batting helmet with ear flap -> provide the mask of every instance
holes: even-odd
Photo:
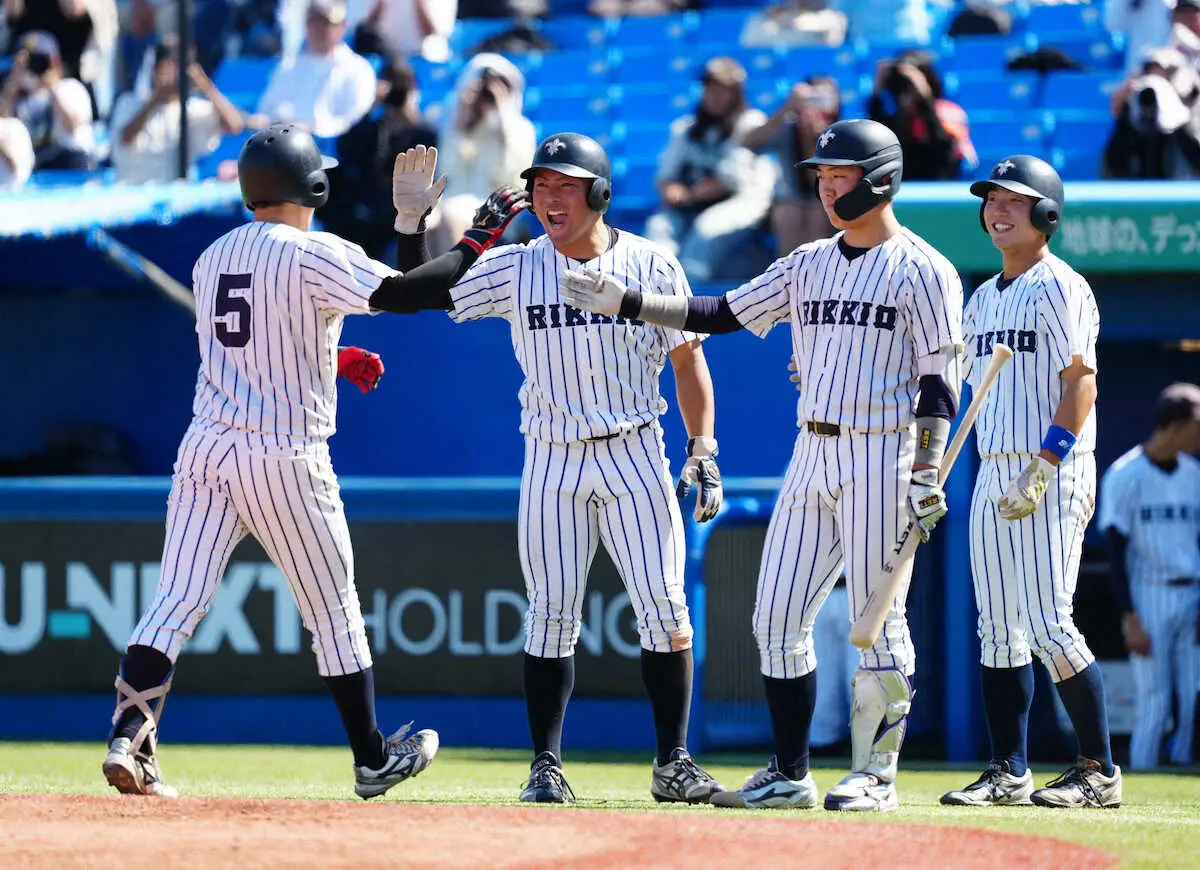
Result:
[[[338,165],[338,160],[322,154],[311,134],[301,128],[288,124],[274,124],[253,134],[243,146],[238,159],[238,176],[244,203],[251,210],[264,205],[288,202],[314,208],[324,205],[329,195],[329,179],[325,171]]]
[[[834,208],[837,216],[846,221],[856,220],[877,206],[894,198],[900,186],[903,168],[902,150],[895,133],[883,124],[867,119],[850,119],[836,122],[825,129],[818,138],[815,151],[812,157],[799,162],[796,166],[857,166],[862,168],[863,176],[853,189],[835,201]]]
[[[971,185],[970,192],[986,201],[988,192],[996,187],[1036,199],[1031,211],[1031,222],[1035,229],[1042,233],[1049,239],[1058,228],[1064,202],[1064,184],[1056,171],[1049,163],[1030,155],[1012,155],[996,164],[986,180],[977,181]],[[987,231],[983,203],[979,215],[981,226]]]
[[[538,145],[531,166],[521,173],[521,178],[526,181],[526,188],[532,197],[535,171],[542,168],[559,172],[572,177],[592,179],[587,195],[587,204],[592,210],[602,214],[610,207],[612,191],[612,173],[610,161],[603,147],[596,141],[584,135],[575,133],[559,133],[547,137]]]

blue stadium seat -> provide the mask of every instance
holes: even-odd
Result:
[[[947,97],[959,103],[969,114],[972,110],[1001,111],[1023,111],[1034,107],[1039,85],[1038,74],[1031,72],[998,72],[990,71],[968,71],[947,73],[943,81]]]
[[[600,89],[607,85],[610,66],[606,51],[601,50],[580,49],[531,54],[524,56],[524,64],[519,66],[525,74],[527,87],[562,85],[566,83],[584,84]]]
[[[1123,63],[1123,52],[1107,33],[1091,35],[1075,32],[1049,32],[1036,35],[1038,46],[1042,48],[1051,47],[1057,48],[1089,70],[1120,69]]]
[[[526,89],[524,107],[526,116],[541,129],[571,129],[584,125],[602,122],[607,125],[610,117],[610,104],[605,91],[583,85],[570,84],[555,87],[547,86]]]
[[[853,50],[848,48],[821,46],[804,46],[791,49],[781,54],[779,69],[781,75],[795,82],[814,74],[828,75],[841,81],[857,79],[857,56]]]
[[[657,159],[669,141],[669,124],[657,121],[618,122],[613,125],[612,153],[617,156],[638,160],[644,160],[651,157]]]
[[[583,15],[561,15],[556,13],[553,17],[539,21],[536,26],[538,32],[560,49],[578,49],[603,47],[618,29],[615,21]]]
[[[1111,134],[1115,122],[1108,111],[1090,112],[1082,110],[1060,110],[1053,113],[1047,112],[1049,140],[1050,146],[1066,149],[1089,147],[1099,151],[1103,148]]]
[[[613,119],[627,123],[646,122],[656,122],[667,126],[678,117],[693,111],[698,102],[701,88],[700,82],[691,82],[688,88],[680,88],[668,83],[651,83],[636,85],[621,85],[610,87],[608,93]]]
[[[614,204],[619,206],[624,210],[635,210],[647,213],[655,208],[660,199],[654,181],[657,170],[657,154],[633,159],[619,158],[613,161],[614,182]]]
[[[1007,61],[1018,55],[1034,50],[1039,43],[1033,36],[1005,35],[983,35],[979,36],[961,36],[946,41],[947,47],[943,52],[938,63],[940,73],[988,70],[998,71],[1004,69]]]
[[[1055,148],[1051,150],[1050,161],[1063,179],[1068,181],[1077,180],[1093,180],[1099,178],[1103,152],[1102,148],[1092,148],[1083,149],[1075,148],[1071,149]]]
[[[271,74],[280,62],[277,58],[244,57],[234,57],[223,60],[216,70],[213,81],[219,90],[236,106],[245,111],[252,112],[257,108],[258,100],[268,84]]]
[[[201,179],[215,177],[221,163],[227,160],[236,160],[245,141],[252,135],[253,131],[247,130],[242,133],[223,136],[215,151],[197,160],[196,165],[198,175]]]
[[[1023,113],[982,115],[978,113],[969,119],[970,137],[980,155],[980,166],[990,166],[1007,154],[1016,153],[1042,154],[1047,148],[1047,130],[1050,122],[1039,113]]]
[[[496,35],[512,28],[513,21],[506,19],[471,18],[458,20],[450,36],[449,41],[452,55],[459,57],[469,56],[473,48],[486,38]]]
[[[708,8],[701,12],[694,28],[694,37],[689,36],[689,40],[702,44],[722,44],[729,47],[738,46],[740,36],[749,14],[748,10],[735,8]]]
[[[774,112],[781,106],[789,91],[792,83],[785,79],[780,78],[755,76],[751,75],[747,80],[746,89],[746,95],[748,104],[768,114]]]
[[[617,84],[627,84],[684,82],[698,78],[703,66],[690,52],[680,46],[666,45],[661,47],[639,46],[617,48],[610,51],[608,57],[610,81]]]
[[[615,33],[610,34],[610,44],[618,44],[628,49],[637,46],[664,47],[673,44],[678,47],[688,38],[695,25],[693,17],[681,15],[666,15],[662,16],[629,16],[617,20]]]
[[[1040,4],[1028,6],[1024,14],[1018,14],[1013,26],[1035,34],[1073,32],[1078,34],[1097,33],[1103,31],[1103,20],[1101,3],[1097,1],[1092,3],[1074,3]]]
[[[1108,112],[1112,94],[1123,80],[1119,71],[1105,72],[1054,72],[1045,77],[1042,95],[1042,107],[1054,111],[1065,109]]]
[[[698,66],[713,57],[722,56],[730,57],[742,65],[750,77],[759,76],[775,77],[783,71],[783,53],[765,48],[750,48],[734,45],[727,41],[722,44],[701,44],[696,46],[692,55],[699,59]]]
[[[410,60],[418,88],[425,94],[442,96],[452,89],[463,66],[463,61],[457,58],[444,63],[437,63],[431,62],[419,56],[413,56]]]

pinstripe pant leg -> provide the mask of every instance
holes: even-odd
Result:
[[[1174,678],[1177,713],[1176,727],[1170,745],[1170,761],[1175,764],[1191,764],[1193,755],[1192,751],[1195,723],[1198,667],[1200,663],[1200,647],[1196,644],[1198,611],[1197,594],[1196,589],[1178,591],[1183,605],[1176,608],[1176,622],[1171,645],[1172,667]]]
[[[165,539],[155,600],[142,615],[127,644],[149,646],[165,654],[173,663],[207,611],[235,546],[248,533],[231,502],[217,472],[218,465],[232,447],[229,440],[189,430],[180,446],[168,502]]]
[[[263,548],[287,580],[305,627],[312,634],[319,675],[324,677],[357,673],[371,666],[372,660],[354,578],[354,567],[350,536],[337,481],[325,442],[278,446],[243,435],[244,450],[236,451],[223,468],[239,511]]]
[[[518,520],[518,550],[529,603],[525,624],[525,652],[541,658],[560,658],[572,655],[579,636],[588,572],[594,556],[598,538],[590,479],[584,480],[584,444],[550,444],[527,438]]]

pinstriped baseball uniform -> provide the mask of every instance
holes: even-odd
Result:
[[[637,617],[641,645],[650,651],[667,652],[688,648],[692,633],[683,587],[684,546],[682,520],[673,489],[658,419],[668,405],[659,392],[659,376],[671,350],[699,336],[624,318],[587,313],[561,303],[557,282],[567,269],[595,268],[645,292],[690,295],[687,281],[677,261],[634,234],[613,230],[616,238],[607,251],[582,265],[558,252],[544,235],[527,245],[504,246],[487,251],[452,290],[453,317],[458,323],[496,316],[509,322],[515,354],[525,376],[519,395],[526,446],[519,510],[519,552],[529,600],[525,651],[541,658],[561,658],[572,654],[579,635],[586,578],[598,542],[603,542],[622,577]]]
[[[970,549],[984,667],[1017,668],[1030,662],[1035,651],[1057,683],[1080,672],[1095,659],[1072,619],[1072,600],[1076,584],[1084,532],[1094,510],[1096,489],[1095,442],[1095,408],[1089,415],[1073,449],[1048,486],[1041,506],[1032,515],[1016,521],[1001,520],[996,503],[1011,482],[1036,455],[1066,387],[1061,373],[1077,354],[1095,372],[1099,313],[1087,281],[1059,258],[1051,254],[1008,284],[993,276],[972,295],[964,312],[965,378],[977,390],[996,342],[1005,343],[1015,352],[1012,362],[1005,366],[983,405],[976,425],[981,463],[972,498]]]
[[[1200,598],[1200,461],[1180,452],[1176,469],[1169,473],[1150,461],[1139,444],[1116,461],[1102,477],[1099,524],[1102,529],[1114,528],[1129,540],[1126,559],[1132,603],[1151,641],[1150,656],[1131,655],[1138,707],[1129,753],[1133,768],[1157,767],[1159,750],[1175,696],[1176,724],[1170,756],[1173,763],[1190,764],[1194,729],[1198,660],[1196,631]]]
[[[851,613],[858,615],[909,520],[906,502],[915,448],[914,420],[919,378],[917,358],[961,343],[962,287],[952,264],[916,235],[905,229],[869,250],[844,248],[841,235],[805,245],[772,265],[764,274],[726,295],[739,323],[763,337],[778,323],[790,322],[802,388],[797,410],[800,429],[786,477],[769,525],[759,577],[754,622],[763,673],[776,679],[803,676],[816,667],[811,632],[816,613],[845,565]],[[914,671],[914,656],[904,611],[907,577],[876,644],[861,655],[863,668],[898,668],[908,675]],[[812,422],[841,426],[842,434],[826,438],[805,429]]]
[[[337,346],[345,314],[369,314],[368,298],[392,269],[367,257],[361,248],[328,233],[307,233],[279,223],[253,222],[224,234],[198,258],[193,274],[201,362],[193,407],[194,417],[180,445],[169,499],[161,578],[155,600],[136,626],[130,644],[152,646],[174,660],[207,610],[235,544],[252,533],[286,577],[306,628],[310,630],[321,676],[353,674],[372,664],[355,586],[350,536],[325,439],[335,432]]]

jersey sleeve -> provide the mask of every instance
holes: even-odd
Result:
[[[653,259],[654,278],[652,291],[665,295],[689,297],[692,295],[690,285],[681,265],[675,257],[665,253],[658,253]],[[698,339],[702,340],[708,336],[659,326],[657,327],[663,347],[669,352],[682,345]]]
[[[726,300],[739,323],[748,330],[760,337],[765,337],[776,324],[789,319],[791,291],[802,255],[802,248],[784,258],[777,260],[763,273],[726,294]]]
[[[964,308],[963,315],[963,349],[962,358],[963,366],[962,371],[963,381],[969,384],[973,384],[972,379],[974,373],[976,357],[976,329],[975,324],[978,308],[979,288],[971,296]]]
[[[523,245],[508,245],[489,249],[481,256],[450,291],[453,307],[449,313],[452,319],[459,323],[491,317],[497,317],[511,321],[513,309],[512,297],[514,288],[519,282]]]
[[[1130,499],[1128,465],[1122,465],[1109,468],[1102,477],[1098,509],[1098,527],[1102,532],[1112,527],[1127,537],[1131,536],[1132,528],[1130,513],[1131,504]]]
[[[904,302],[915,357],[919,358],[933,354],[946,347],[959,348],[963,346],[963,291],[960,277],[951,264],[941,256],[920,256],[910,262],[906,298]]]
[[[1085,366],[1092,372],[1097,372],[1096,346],[1100,322],[1098,308],[1093,294],[1085,279],[1073,273],[1068,280],[1050,272],[1046,276],[1039,314],[1043,333],[1050,343],[1051,358],[1058,373],[1069,367],[1074,356],[1081,357]]]
[[[303,287],[319,306],[346,314],[367,314],[376,313],[369,307],[369,299],[385,277],[395,274],[395,270],[367,256],[361,247],[328,233],[312,233],[300,254],[300,265]]]

